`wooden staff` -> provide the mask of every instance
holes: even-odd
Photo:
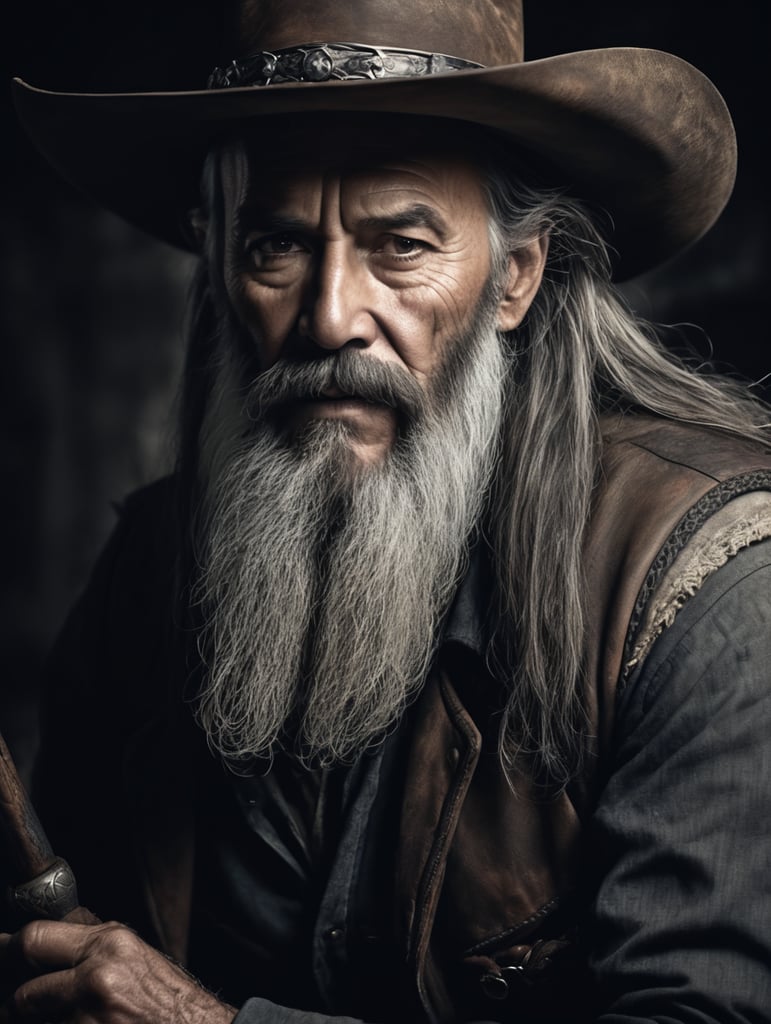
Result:
[[[98,919],[79,903],[75,878],[69,865],[55,854],[26,791],[4,739],[0,734],[0,836],[5,857],[11,872],[11,884],[7,897],[16,912],[29,921],[38,918],[72,921],[87,924],[98,923]]]

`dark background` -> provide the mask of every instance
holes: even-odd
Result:
[[[25,779],[35,750],[37,683],[42,658],[114,521],[113,502],[137,485],[162,473],[172,460],[171,425],[182,354],[182,310],[192,268],[191,258],[139,233],[59,181],[29,145],[15,121],[8,87],[2,94],[3,151],[0,250],[2,375],[0,379],[0,534],[2,538],[0,726]],[[579,4],[572,0],[526,0],[526,55],[530,59],[570,50],[617,45],[639,45],[668,50],[694,63],[719,86],[736,120],[740,159],[736,190],[722,219],[704,240],[669,265],[624,287],[637,309],[649,319],[680,326],[670,334],[674,343],[686,342],[724,369],[755,381],[771,371],[766,310],[769,291],[769,215],[766,197],[768,122],[769,21],[766,0],[736,0],[716,17],[702,0],[654,0],[638,5],[609,0]],[[14,74],[46,89],[110,91],[199,87],[219,59],[226,9],[223,3],[136,0],[131,4],[16,1],[0,42],[6,83]]]

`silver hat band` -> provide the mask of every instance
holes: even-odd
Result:
[[[264,86],[294,82],[323,82],[335,80],[378,79],[390,77],[423,76],[473,68],[482,68],[481,64],[449,55],[383,47],[375,47],[354,43],[314,43],[253,54],[213,70],[206,85],[209,89],[217,89],[244,86]]]

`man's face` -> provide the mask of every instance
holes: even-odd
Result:
[[[207,622],[200,639],[209,672],[197,714],[213,746],[236,760],[262,756],[288,743],[301,757],[332,764],[357,756],[392,727],[426,676],[440,624],[456,586],[474,527],[479,523],[495,467],[507,385],[515,365],[505,333],[522,319],[539,284],[546,248],[541,238],[525,244],[502,265],[491,259],[487,202],[480,175],[463,155],[457,127],[449,140],[445,123],[386,131],[384,120],[341,118],[293,122],[294,139],[264,127],[258,146],[232,145],[218,154],[222,190],[208,189],[214,217],[206,240],[212,289],[221,320],[209,400],[200,432],[199,471],[201,498],[197,543],[201,573],[195,595]]]
[[[308,145],[299,152],[283,152],[280,161],[236,147],[223,154],[224,244],[223,277],[230,303],[254,345],[254,368],[260,373],[282,360],[293,362],[318,360],[345,347],[408,373],[423,390],[441,365],[450,344],[470,323],[490,272],[489,215],[479,173],[470,163],[453,153],[424,151],[414,138],[371,147],[366,157],[346,155],[343,141],[325,138],[323,151],[335,158],[317,158],[318,146]],[[315,419],[344,421],[353,451],[363,463],[379,463],[395,441],[399,425],[397,412],[387,405],[331,390],[325,396],[288,402],[282,410],[286,429],[293,434]]]

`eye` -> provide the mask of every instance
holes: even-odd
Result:
[[[426,252],[430,247],[428,243],[422,240],[406,236],[390,234],[384,237],[380,245],[380,251],[387,255],[405,259],[416,258]]]
[[[248,239],[245,247],[248,255],[256,267],[263,267],[283,258],[307,252],[307,248],[297,236],[288,232],[283,232],[260,236]]]

